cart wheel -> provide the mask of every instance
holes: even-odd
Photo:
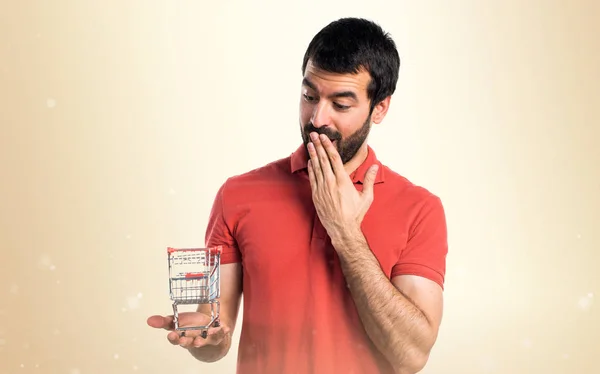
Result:
[[[205,330],[201,332],[201,337],[205,339],[207,338],[208,332]]]
[[[213,325],[215,326],[213,327],[220,327],[220,321],[216,320],[218,321],[215,321]]]

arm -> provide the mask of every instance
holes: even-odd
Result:
[[[424,367],[428,359],[430,351],[435,343],[442,316],[443,303],[442,290],[438,284],[423,277],[404,275],[394,277],[391,282],[384,274],[377,260],[371,252],[363,235],[358,233],[344,243],[333,244],[338,252],[342,268],[362,322],[368,335],[375,345],[396,369],[399,374],[415,374]]]
[[[444,210],[439,199],[430,195],[412,221],[409,240],[392,271],[391,280],[386,277],[361,230],[361,224],[374,198],[374,185],[378,169],[378,164],[371,165],[365,174],[362,191],[357,190],[345,169],[340,157],[335,148],[327,137],[311,133],[311,141],[307,147],[309,152],[308,171],[314,205],[321,222],[325,228],[340,259],[342,270],[368,336],[393,366],[398,374],[414,374],[425,366],[431,349],[436,341],[442,313],[442,290],[447,244],[446,226]]]
[[[226,182],[219,189],[215,197],[210,213],[205,235],[206,247],[222,246],[223,250],[221,255],[220,276],[220,320],[222,328],[218,329],[213,337],[210,330],[206,342],[203,342],[201,337],[196,340],[203,347],[188,347],[189,351],[196,359],[206,362],[212,362],[222,359],[230,350],[232,336],[237,320],[242,293],[242,268],[241,255],[231,228],[234,223],[228,221],[229,217],[225,214],[227,205],[225,201]],[[200,305],[198,311],[210,316],[211,312],[210,305]]]
[[[443,285],[445,270],[445,261],[448,250],[446,220],[443,206],[439,198],[432,196],[423,201],[413,218],[408,241],[391,273],[391,280],[384,274],[360,229],[355,226],[337,239],[334,245],[340,258],[341,265],[361,319],[368,335],[376,346],[388,359],[399,373],[416,373],[424,367],[428,360],[430,352],[437,339],[443,312]]]
[[[207,343],[214,343],[199,347],[189,346],[190,353],[197,359],[204,362],[214,362],[219,360],[225,356],[229,351],[233,334],[237,320],[242,292],[242,267],[240,263],[232,263],[221,266],[220,272],[221,294],[219,299],[220,305],[220,317],[221,327],[208,332]],[[210,317],[211,313],[210,305],[203,304],[198,307],[198,311]]]
[[[200,331],[192,330],[185,331],[185,336],[181,336],[180,332],[174,330],[173,316],[166,316],[156,315],[149,318],[147,323],[152,327],[169,331],[167,338],[172,344],[181,346],[186,349],[197,359],[204,362],[214,362],[220,360],[229,352],[232,336],[237,319],[242,293],[242,265],[240,252],[223,213],[223,194],[224,186],[222,186],[217,194],[209,217],[209,221],[206,233],[206,247],[221,246],[223,250],[221,254],[220,271],[220,296],[218,300],[220,304],[220,326],[208,328],[208,338],[204,339],[200,336]],[[206,325],[210,320],[211,310],[210,305],[200,304],[196,312],[179,313],[179,326],[193,326]]]

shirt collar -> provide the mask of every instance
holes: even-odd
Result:
[[[377,158],[375,153],[371,147],[367,145],[368,151],[367,157],[365,160],[350,176],[354,184],[355,183],[363,183],[365,174],[369,167],[376,163],[379,166],[375,182],[375,184],[385,182],[385,177],[384,168],[380,161]],[[291,172],[295,173],[300,171],[305,172],[307,171],[308,153],[304,145],[302,143],[291,156],[290,165],[291,163]]]

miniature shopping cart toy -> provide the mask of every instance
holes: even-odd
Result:
[[[203,338],[207,338],[208,328],[220,326],[220,305],[218,300],[220,296],[220,257],[222,248],[219,246],[207,248],[167,248],[169,269],[169,285],[170,297],[173,302],[174,321],[175,329],[185,335],[186,330],[200,330]],[[185,305],[199,305],[203,304],[210,305],[211,314],[209,324],[198,326],[179,326],[179,315],[178,306]]]

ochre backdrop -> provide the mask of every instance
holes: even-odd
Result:
[[[271,1],[20,1],[0,3],[0,250],[0,374],[29,373],[84,374],[107,373],[234,373],[237,349],[212,367],[195,362],[183,349],[169,345],[165,333],[147,328],[146,319],[150,314],[172,312],[168,292],[166,246],[204,246],[204,231],[214,194],[225,179],[289,154],[300,144],[298,117],[302,54],[313,35],[328,22],[343,16],[361,16],[378,21],[396,40],[402,60],[397,92],[386,120],[374,128],[370,142],[386,165],[441,196],[447,210],[450,246],[443,327],[425,374],[600,374],[600,277],[597,272],[600,261],[600,49],[599,2],[590,1],[307,1],[291,3]]]

